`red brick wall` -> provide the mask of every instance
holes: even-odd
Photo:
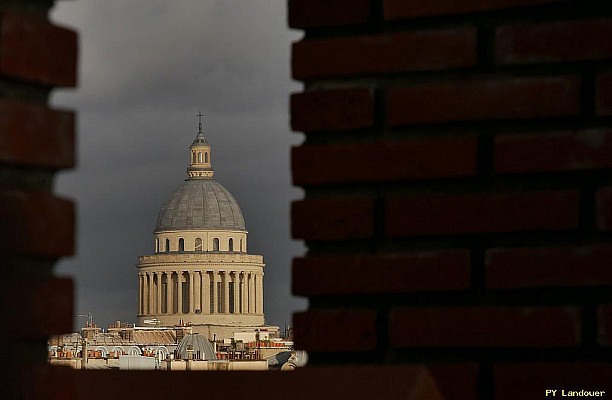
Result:
[[[49,385],[44,368],[46,361],[46,341],[48,335],[72,330],[73,306],[72,280],[56,278],[52,273],[54,263],[59,258],[73,254],[75,209],[73,202],[54,195],[52,187],[55,173],[61,169],[72,168],[75,163],[75,116],[73,112],[51,108],[48,104],[49,93],[56,87],[75,87],[77,76],[77,36],[75,32],[50,23],[47,14],[53,1],[4,1],[0,3],[0,251],[2,255],[2,288],[0,292],[0,355],[3,398],[43,398]]]
[[[166,373],[143,371],[78,371],[47,366],[47,335],[72,332],[73,304],[73,285],[71,279],[59,279],[53,276],[53,267],[58,258],[71,255],[74,250],[75,208],[71,201],[59,198],[53,192],[53,180],[57,170],[75,167],[75,116],[73,112],[49,108],[48,96],[54,88],[75,86],[77,78],[77,33],[49,23],[48,12],[55,0],[7,0],[0,2],[0,242],[2,281],[0,291],[0,399],[37,399],[86,400],[105,399],[201,398],[203,393],[210,398],[294,399],[330,398],[441,399],[430,371],[420,366],[310,368],[288,373],[253,372],[207,373],[200,372]]]
[[[74,205],[52,194],[54,173],[74,165],[74,113],[49,108],[48,97],[51,89],[76,85],[77,34],[50,23],[47,14],[53,0],[25,0],[0,2],[0,246],[3,270],[0,371],[3,398],[108,398],[107,392],[90,390],[101,383],[133,390],[113,394],[115,398],[141,398],[172,395],[176,387],[197,383],[239,397],[264,392],[266,398],[283,398],[292,390],[295,398],[347,395],[351,398],[436,398],[429,376],[411,365],[425,363],[446,399],[523,399],[544,397],[546,389],[608,390],[612,394],[612,274],[612,195],[610,130],[612,110],[612,15],[606,1],[520,0],[411,1],[393,0],[289,0],[289,26],[305,31],[305,38],[293,46],[293,77],[306,83],[304,91],[291,97],[292,128],[305,133],[306,142],[292,151],[294,183],[305,188],[305,198],[292,206],[293,236],[306,241],[309,254],[294,261],[293,293],[310,298],[310,310],[294,316],[297,346],[310,351],[310,365],[375,364],[386,368],[349,367],[305,370],[293,375],[249,374],[155,375],[148,373],[105,374],[93,371],[82,375],[45,369],[46,335],[72,330],[72,281],[52,277],[54,261],[73,252]]]
[[[293,183],[304,188],[305,197],[292,206],[292,233],[308,245],[308,253],[293,262],[293,293],[310,299],[309,309],[294,316],[296,346],[309,351],[311,365],[359,363],[427,364],[448,399],[489,399],[544,398],[546,389],[612,390],[612,235],[612,14],[606,1],[512,0],[419,1],[397,0],[289,0],[289,26],[304,31],[304,37],[292,45],[292,71],[294,79],[304,82],[304,90],[291,96],[291,126],[306,136],[303,144],[292,149]]]

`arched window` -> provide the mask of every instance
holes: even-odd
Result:
[[[204,154],[204,162],[207,163],[208,163],[208,154],[206,151]]]
[[[108,351],[106,347],[102,346],[98,346],[95,350],[101,352],[101,354],[103,358],[107,358],[108,356]]]
[[[195,251],[202,251],[202,239],[200,238],[196,238],[195,241]]]
[[[181,238],[179,240],[179,252],[184,252],[184,240],[185,239]]]
[[[213,251],[219,251],[219,240],[218,238],[214,238],[213,241]]]
[[[196,153],[194,152],[192,152],[192,164],[195,164],[196,162]]]
[[[198,152],[198,162],[201,163],[202,163],[202,153],[200,152]]]
[[[170,250],[170,241],[171,240],[167,239],[165,241],[165,252],[169,252]]]
[[[159,241],[158,237],[155,241],[155,253],[158,253],[159,251]]]
[[[233,238],[230,238],[229,241],[229,251],[233,251]]]
[[[129,350],[129,355],[141,355],[142,353],[143,352],[139,348],[135,346],[131,346]]]
[[[158,347],[157,352],[158,360],[164,360],[167,358],[168,354],[169,353],[167,348],[162,346],[163,347]]]

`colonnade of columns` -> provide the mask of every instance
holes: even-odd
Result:
[[[263,314],[263,273],[239,271],[153,271],[139,273],[139,315],[196,314]]]

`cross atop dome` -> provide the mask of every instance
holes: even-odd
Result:
[[[202,119],[203,115],[200,110],[200,112],[197,115],[199,122],[198,127],[199,125],[199,129],[198,132],[202,132]]]

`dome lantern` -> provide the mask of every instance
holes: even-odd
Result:
[[[211,153],[210,146],[205,137],[202,130],[202,119],[203,115],[201,112],[197,115],[199,120],[198,127],[198,132],[195,139],[190,147],[190,162],[188,170],[187,168],[188,179],[211,179],[214,175],[214,170],[211,161]]]

